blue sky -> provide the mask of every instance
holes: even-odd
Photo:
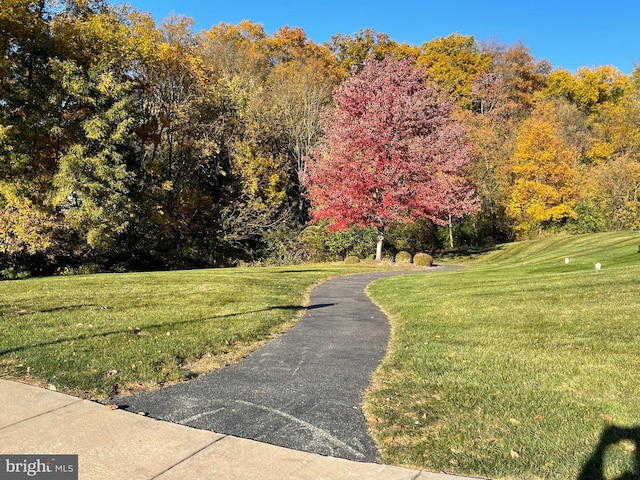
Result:
[[[235,24],[245,19],[261,24],[269,35],[282,26],[302,27],[310,39],[317,43],[323,43],[336,33],[352,34],[365,27],[388,35],[396,41],[420,45],[426,41],[456,33],[473,36],[478,40],[495,40],[504,44],[512,44],[522,40],[537,60],[546,59],[556,68],[561,67],[573,71],[582,66],[614,65],[624,73],[629,73],[640,64],[640,0],[611,0],[607,1],[581,0],[539,0],[535,1],[509,0],[412,0],[370,1],[334,0],[317,1],[309,0],[130,0],[126,2],[143,11],[151,13],[159,23],[172,13],[186,15],[194,20],[196,32],[222,22]]]

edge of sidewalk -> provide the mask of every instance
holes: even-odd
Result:
[[[357,462],[298,451],[231,436],[160,421],[79,398],[14,381],[0,378],[0,454],[78,454],[79,478],[88,480],[115,479],[166,480],[190,478],[195,479],[253,479],[274,480],[284,478],[295,480],[347,479],[382,480],[471,480],[467,477],[441,473],[434,473],[387,465]]]

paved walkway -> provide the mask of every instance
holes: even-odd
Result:
[[[376,273],[337,278],[313,290],[309,310],[296,326],[237,365],[179,386],[120,400],[132,411],[110,410],[103,405],[31,386],[0,379],[0,454],[79,454],[80,478],[87,479],[272,479],[363,479],[434,480],[452,477],[372,463],[378,454],[368,435],[360,407],[362,393],[386,349],[388,326],[385,316],[363,295],[364,288],[371,280],[394,273]],[[165,422],[134,413],[140,411],[181,424]],[[315,378],[315,382],[304,382],[305,377]],[[364,362],[364,368],[354,367],[360,361]]]
[[[154,418],[304,451],[365,462],[375,462],[378,458],[377,448],[368,433],[367,424],[361,410],[363,394],[370,381],[370,377],[385,355],[389,338],[389,324],[387,318],[365,293],[366,286],[374,280],[398,274],[394,272],[377,272],[339,277],[325,282],[312,291],[309,309],[291,330],[273,340],[237,364],[187,382],[158,390],[116,400],[121,407],[133,412],[143,412]]]

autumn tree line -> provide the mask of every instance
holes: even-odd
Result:
[[[375,243],[376,230],[353,227],[330,234],[322,222],[309,225],[311,205],[303,181],[309,152],[324,139],[326,112],[334,108],[333,92],[368,62],[394,58],[426,70],[427,81],[453,103],[452,115],[473,150],[464,175],[473,188],[477,209],[442,226],[427,218],[388,226],[385,250],[431,251],[455,246],[475,246],[557,232],[580,233],[640,228],[640,67],[627,76],[612,66],[582,68],[573,73],[533,58],[525,44],[478,43],[473,37],[455,34],[416,45],[399,43],[384,34],[364,29],[352,35],[337,34],[323,46],[310,40],[300,28],[283,27],[270,35],[257,23],[220,24],[196,33],[191,18],[171,17],[158,26],[149,14],[98,0],[0,0],[0,266],[3,276],[56,273],[80,269],[115,270],[219,266],[239,263],[337,259],[347,254],[368,256]]]

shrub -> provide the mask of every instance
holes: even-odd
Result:
[[[4,278],[5,279],[22,279],[27,278],[31,276],[29,272],[18,269],[14,267],[10,267],[1,271],[0,272],[0,280]]]
[[[390,225],[388,230],[385,234],[385,248],[391,251],[397,252],[402,251],[416,252],[423,251],[429,251],[440,247],[436,232],[435,226],[429,220],[422,220],[405,224],[395,223]]]
[[[262,260],[268,265],[289,265],[299,263],[309,259],[309,252],[307,246],[301,237],[303,232],[301,233],[296,229],[287,225],[282,225],[264,234],[262,250],[258,256],[258,259]]]
[[[305,248],[309,255],[309,257],[315,261],[333,261],[341,259],[351,255],[361,258],[365,258],[375,246],[377,239],[377,233],[376,229],[372,227],[364,228],[352,227],[345,231],[340,231],[332,233],[327,231],[326,225],[321,224],[308,227],[299,235],[298,241]]]
[[[597,233],[605,230],[607,221],[606,217],[600,209],[592,203],[586,202],[576,204],[574,210],[578,216],[574,219],[569,219],[564,228],[571,234],[576,234]]]
[[[360,263],[360,258],[354,255],[350,255],[346,257],[344,261],[345,264],[355,264]]]
[[[411,263],[412,259],[412,254],[406,251],[401,251],[396,254],[395,258],[395,262],[399,264],[406,264]]]
[[[100,268],[99,265],[93,264],[86,264],[78,267],[77,272],[78,274],[83,275],[96,274],[100,272]]]
[[[433,258],[431,255],[424,253],[419,253],[415,255],[413,260],[415,265],[423,266],[427,266],[429,267],[433,265]]]

